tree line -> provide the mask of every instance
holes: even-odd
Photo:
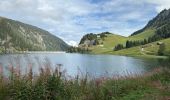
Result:
[[[127,40],[125,44],[125,46],[122,44],[118,44],[114,47],[114,51],[118,51],[119,50],[133,47],[147,44],[153,42],[160,40],[165,39],[170,37],[170,24],[168,24],[162,27],[157,29],[155,33],[156,34],[152,36],[147,39],[134,41]]]
[[[85,53],[89,53],[91,51],[87,48],[85,48],[75,47],[71,46],[67,51],[69,53],[80,53],[84,54]]]
[[[93,40],[97,41],[99,39],[97,39],[99,35],[102,40],[106,39],[104,38],[107,37],[107,34],[113,34],[109,32],[103,32],[98,34],[91,33],[84,35],[82,39],[81,39],[79,44],[83,44],[85,40],[91,40],[89,41]]]

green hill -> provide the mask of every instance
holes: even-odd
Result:
[[[108,36],[107,34],[107,38],[106,36],[104,40],[103,39],[103,44],[92,47],[91,46],[92,52],[93,53],[97,54],[104,53],[110,51],[112,51],[115,46],[119,43],[124,43],[127,39],[127,38],[122,36],[113,34],[109,34]]]
[[[169,38],[170,36],[170,9],[167,10],[166,8],[165,10],[161,11],[156,17],[149,21],[147,25],[142,29],[135,32],[129,36],[133,40],[138,39],[136,40],[145,39],[151,37],[155,35],[159,36],[161,38]]]
[[[165,49],[164,53],[165,55],[169,55],[170,53],[170,44],[169,46],[170,42],[170,38],[166,39],[158,41],[144,45],[140,46],[138,46],[130,48],[117,51],[113,51],[107,52],[104,54],[109,54],[120,55],[135,56],[153,56],[158,55],[159,46],[161,46],[157,44],[160,42],[161,42],[165,44]],[[142,49],[143,47],[143,51]]]
[[[154,35],[156,30],[153,28],[149,28],[151,29],[147,29],[139,34],[134,35],[130,36],[129,35],[129,40],[133,41],[137,40],[141,40],[146,39],[153,36]]]
[[[149,21],[147,25],[143,28],[142,29],[135,32],[128,37],[124,37],[119,35],[112,34],[108,34],[102,42],[104,44],[94,45],[90,46],[89,48],[91,49],[91,53],[96,54],[110,54],[127,55],[133,56],[142,55],[146,56],[149,55],[157,55],[159,47],[160,46],[156,44],[161,41],[162,42],[165,44],[166,49],[164,54],[167,55],[169,55],[170,51],[170,44],[169,46],[170,40],[170,9],[168,10],[165,9],[156,16],[156,17]],[[127,40],[128,41],[133,42],[137,42],[138,44],[133,47],[127,48],[122,49],[124,50],[114,51],[113,50],[113,49],[116,45],[121,44],[125,47],[126,47]],[[144,47],[144,51],[141,52],[142,45]],[[145,44],[144,38],[147,42]]]
[[[170,9],[166,10],[168,9],[165,9],[158,14],[158,15],[148,22],[148,24],[143,28],[137,31],[130,35],[133,36],[134,36],[142,33],[149,29],[152,29],[157,30],[162,28],[169,24],[170,24]]]
[[[114,46],[115,46],[119,43],[124,43],[127,39],[127,37],[122,36],[110,33],[109,34],[105,32],[97,34],[92,34],[90,35],[92,36],[88,36],[91,34],[86,34],[81,40],[80,44],[79,45],[85,44],[84,42],[87,40],[92,40],[96,39],[98,42],[98,44],[96,45],[91,45],[86,48],[88,48],[92,51],[90,52],[96,54],[101,54],[109,51],[113,51]],[[94,37],[92,38],[88,38],[90,37]],[[96,37],[99,36],[101,37]]]
[[[165,44],[165,48],[164,55],[169,55],[170,53],[170,21],[170,9],[168,10],[167,11],[166,9],[161,12],[154,18],[150,21],[148,23],[144,28],[140,30],[135,32],[130,36],[129,35],[129,40],[133,41],[146,39],[151,38],[155,38],[154,42],[139,46],[126,49],[118,51],[112,52],[113,51],[109,52],[112,54],[129,55],[145,55],[143,56],[152,55],[158,55],[158,52],[160,45],[157,44],[160,42],[161,42]],[[143,48],[143,50],[140,49]]]
[[[30,25],[17,21],[1,17],[0,18],[0,51],[3,52],[4,52],[4,50],[9,52],[22,51],[28,50],[31,51],[62,51],[67,50],[69,46],[62,40],[59,38],[53,35],[47,31],[44,30],[34,26]]]

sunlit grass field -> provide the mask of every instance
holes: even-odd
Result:
[[[89,48],[93,51],[90,53],[99,54],[104,54],[108,52],[113,51],[114,47],[118,44],[122,44],[125,45],[126,41],[129,40],[133,41],[138,40],[142,40],[146,38],[147,39],[149,37],[154,35],[154,31],[153,29],[149,29],[137,35],[126,37],[118,35],[112,34],[107,35],[103,41],[103,45],[102,43],[103,46],[98,45],[96,46],[91,47]]]
[[[155,33],[155,29],[149,29],[145,30],[144,32],[142,32],[139,34],[127,37],[130,38],[128,39],[132,41],[139,40],[143,40],[148,38],[149,37],[153,36]]]
[[[92,51],[92,53],[96,54],[100,54],[105,52],[112,51],[115,46],[119,43],[125,43],[127,39],[128,38],[118,35],[112,34],[108,34],[107,37],[105,37],[104,41],[103,39],[103,44],[100,44],[104,46],[96,45],[98,46],[94,46],[90,48]]]
[[[113,51],[107,52],[106,53],[119,55],[123,55],[136,56],[140,56],[140,55],[144,56],[155,55],[159,55],[157,54],[159,49],[159,45],[156,44],[159,42],[163,42],[165,45],[165,52],[164,50],[165,55],[169,55],[170,53],[170,39],[163,39],[165,40],[158,41],[144,45],[143,48],[144,46],[144,51],[141,51],[141,46],[138,46],[130,48],[117,51]]]
[[[114,47],[118,44],[122,44],[125,45],[126,41],[129,40],[142,40],[147,37],[153,36],[155,30],[151,29],[149,29],[137,35],[132,36],[128,37],[124,37],[117,35],[111,34],[107,36],[103,42],[103,47],[99,46],[100,45],[91,47],[89,48],[93,51],[90,53],[97,54],[111,54],[118,55],[135,56],[136,56],[154,57],[154,56],[156,57],[158,55],[159,45],[156,44],[159,42],[163,42],[165,45],[165,52],[164,50],[165,55],[170,55],[170,38],[166,39],[165,39],[151,43],[141,46],[138,46],[130,48],[117,51],[113,51]],[[144,47],[144,51],[141,51],[141,48]]]

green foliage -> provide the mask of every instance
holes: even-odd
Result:
[[[82,39],[81,39],[79,44],[83,44],[85,40],[91,40],[89,41],[94,40],[95,40],[95,45],[99,44],[98,39],[98,35],[100,39],[104,40],[106,38],[104,37],[108,37],[106,36],[112,33],[106,32],[101,32],[103,33],[95,34],[92,33],[84,35]]]
[[[159,54],[158,53],[159,45],[158,47],[157,42],[162,41],[164,42],[166,47],[163,54],[168,55],[170,54],[170,44],[169,40],[170,36],[170,14],[170,9],[167,10],[165,9],[152,20],[142,29],[136,32],[130,36],[129,37],[125,37],[113,34],[105,34],[106,36],[102,42],[102,45],[90,47],[91,53],[98,54],[111,54],[122,55],[137,56],[141,56],[154,57]],[[144,51],[141,51],[141,48],[144,48]]]
[[[85,37],[84,35],[82,39],[81,39],[79,44],[83,44],[85,40],[93,40],[97,39],[97,34],[89,33],[91,34],[86,34]]]
[[[16,21],[4,18],[1,18],[0,24],[0,45],[8,49],[12,47],[17,51],[23,51],[27,50],[32,51],[41,51],[45,50],[50,51],[60,51],[67,50],[69,46],[62,40],[46,31],[41,29],[34,26],[29,25]],[[1,43],[3,41],[5,41],[5,43]]]
[[[124,46],[121,44],[119,44],[115,46],[114,51],[115,51],[119,50],[124,49]]]
[[[170,19],[169,15],[170,17],[170,9],[166,10],[168,9],[164,9],[164,10],[160,12],[157,16],[148,22],[148,23],[144,28],[133,33],[131,36],[134,36],[139,34],[147,30],[148,29],[155,28],[153,29],[158,29],[162,27],[164,27],[164,25],[169,24]]]
[[[67,51],[67,52],[72,53],[80,53],[84,54],[85,53],[89,53],[91,51],[87,48],[83,48],[77,47],[70,47]]]
[[[167,25],[163,27],[156,31],[156,34],[152,36],[147,39],[142,40],[132,41],[127,40],[126,42],[126,46],[124,47],[129,48],[137,46],[144,45],[148,43],[154,42],[160,40],[165,39],[170,37],[170,31],[167,29],[170,28],[170,26]],[[115,48],[120,45],[119,43]],[[119,48],[121,49],[117,49],[120,50],[124,48]],[[160,53],[159,55],[161,55]]]
[[[68,81],[62,72],[58,70],[51,72],[49,68],[46,68],[42,69],[39,75],[33,76],[31,79],[29,74],[24,75],[20,75],[16,72],[12,73],[13,78],[3,78],[1,73],[0,86],[0,99],[3,100],[9,100],[7,99],[14,100],[135,100],[139,99],[144,100],[148,98],[149,97],[154,97],[154,99],[153,100],[161,98],[166,96],[170,96],[170,69],[167,68],[157,69],[148,75],[131,77],[127,76],[126,77],[108,78],[104,78],[88,79],[88,78],[87,74],[85,77],[79,78],[79,76],[73,79],[69,80]]]
[[[170,44],[169,46],[170,42],[170,38],[166,39],[165,39],[158,41],[146,44],[141,46],[137,46],[129,48],[125,48],[121,50],[115,51],[109,51],[105,53],[108,54],[119,55],[134,56],[147,57],[152,58],[156,58],[154,57],[159,58],[166,58],[165,56],[168,56],[170,53]],[[164,56],[159,56],[158,55],[159,46],[161,45],[157,45],[160,43],[164,43],[165,45],[165,49],[163,53],[164,53]],[[141,51],[142,49],[143,47],[143,51]]]
[[[161,44],[160,44],[158,52],[158,55],[163,56],[165,51],[165,44],[163,43]]]
[[[99,34],[98,34],[102,40],[106,39],[104,38],[107,37],[108,34],[112,34],[108,32],[104,32]]]
[[[170,23],[165,25],[162,27],[158,28],[157,32],[156,30],[156,35],[160,36],[162,38],[169,38],[170,36]]]
[[[139,41],[131,41],[127,40],[126,43],[125,47],[124,48],[122,44],[120,44],[116,45],[114,51],[120,50],[126,48],[130,48],[135,46],[144,45],[148,43],[149,42],[145,39],[142,41],[137,40]]]
[[[149,21],[149,23],[142,29],[133,33],[130,38],[132,38],[132,40],[134,39],[133,38],[137,37],[146,32],[149,30],[154,30],[156,31],[151,33],[155,33],[154,34],[148,37],[143,37],[144,39],[148,39],[146,40],[138,41],[134,41],[133,40],[133,44],[131,41],[127,41],[126,44],[126,48],[128,48],[136,46],[142,45],[153,42],[160,40],[165,39],[170,37],[170,25],[169,20],[170,22],[170,16],[169,18],[170,14],[170,9],[168,10],[164,9],[166,10],[164,10],[153,19],[154,20]]]

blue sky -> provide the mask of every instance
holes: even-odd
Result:
[[[69,44],[76,45],[84,34],[89,33],[98,33],[107,31],[118,34],[122,35],[127,36],[139,29],[140,29],[146,25],[148,21],[158,14],[162,10],[166,8],[170,8],[170,0],[0,0],[0,16],[7,17],[12,19],[21,21],[44,29],[61,38]]]

